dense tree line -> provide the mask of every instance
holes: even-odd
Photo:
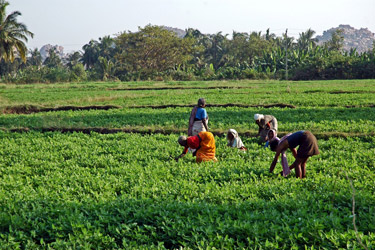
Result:
[[[96,40],[92,40],[83,46],[81,51],[70,54],[65,58],[61,59],[53,48],[49,50],[47,58],[43,61],[38,49],[30,50],[26,59],[26,47],[23,41],[27,41],[27,37],[34,35],[27,30],[26,26],[17,22],[16,18],[21,13],[15,12],[6,17],[5,10],[8,3],[0,0],[0,74],[2,81],[11,82],[53,82],[99,80],[119,80],[124,81],[147,80],[204,80],[227,79],[261,79],[265,78],[301,80],[316,79],[350,79],[375,78],[375,45],[372,50],[360,54],[353,50],[349,52],[343,51],[343,37],[340,30],[337,30],[329,41],[319,47],[314,37],[315,32],[309,28],[306,32],[299,33],[298,40],[288,36],[287,31],[279,37],[267,30],[265,34],[258,32],[245,33],[233,32],[231,38],[219,32],[215,34],[204,34],[196,29],[187,29],[184,37],[178,37],[176,33],[159,26],[148,25],[135,32],[123,32],[115,37],[105,36]]]

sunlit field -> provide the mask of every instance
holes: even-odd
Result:
[[[302,82],[270,81],[154,82],[141,82],[127,83],[115,82],[14,85],[0,84],[0,197],[0,249],[356,249],[375,249],[375,80],[347,81],[335,81]],[[277,165],[273,173],[268,172],[274,154],[256,138],[257,126],[252,119],[255,113],[272,114],[279,120],[279,135],[300,130],[310,130],[318,139],[320,154],[310,158],[307,164],[307,178],[302,180],[294,178],[294,171],[286,178],[280,176],[281,164]],[[178,135],[186,134],[190,110],[200,97],[206,98],[210,129],[215,135],[218,162],[198,164],[190,154],[177,162],[173,159],[184,149],[177,144]],[[226,146],[225,132],[230,128],[237,129],[248,151],[244,152]],[[293,155],[288,152],[289,163],[293,162]]]

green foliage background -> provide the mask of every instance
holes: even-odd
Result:
[[[260,32],[242,33],[233,31],[231,39],[228,34],[220,32],[213,34],[204,34],[196,29],[187,29],[184,37],[178,37],[176,33],[161,26],[147,25],[136,32],[124,31],[113,37],[109,36],[100,37],[97,41],[93,39],[83,46],[81,52],[77,51],[68,55],[62,61],[57,54],[56,48],[52,48],[48,51],[48,55],[43,62],[40,53],[37,49],[29,52],[28,61],[22,61],[19,57],[14,60],[0,60],[0,82],[26,83],[83,82],[88,80],[95,81],[136,81],[153,80],[162,81],[177,80],[181,81],[204,80],[274,79],[311,80],[356,79],[375,79],[375,46],[360,54],[354,49],[343,51],[344,40],[342,30],[336,30],[331,39],[323,44],[317,45],[317,41],[314,37],[315,31],[309,29],[299,34],[297,38],[288,36],[287,32],[278,37],[268,29],[264,35]],[[7,39],[0,39],[0,45]],[[26,46],[22,53],[26,54]]]

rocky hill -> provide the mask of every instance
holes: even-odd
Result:
[[[178,28],[176,28],[165,26],[160,26],[163,28],[167,30],[175,33],[178,37],[182,38],[186,35],[186,31]]]
[[[42,46],[40,50],[40,52],[42,57],[42,61],[43,61],[48,57],[48,53],[50,49],[54,49],[57,55],[61,57],[59,58],[63,58],[62,59],[66,57],[66,54],[64,52],[64,47],[57,45],[53,45],[47,44],[43,46]]]
[[[357,52],[361,53],[372,49],[375,38],[375,34],[366,28],[356,29],[348,25],[339,25],[338,27],[329,29],[329,30],[323,32],[323,35],[315,37],[319,40],[318,44],[322,44],[327,41],[331,39],[332,33],[338,29],[343,30],[344,42],[344,50],[348,51],[352,48],[356,48]]]

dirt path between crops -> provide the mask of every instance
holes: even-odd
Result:
[[[302,92],[307,94],[312,93],[320,93],[337,94],[360,94],[371,93],[375,93],[375,91],[365,90],[355,90],[349,91],[341,90],[335,91],[317,90],[307,90]]]
[[[140,87],[128,88],[109,88],[106,90],[115,91],[133,91],[152,90],[190,90],[194,89],[201,90],[222,89],[255,89],[255,87],[245,86],[213,86],[211,87],[144,87],[138,88]],[[308,90],[306,91],[301,92],[304,93],[318,93],[339,94],[354,94],[371,93],[375,93],[375,91],[367,90],[347,90],[349,91],[343,90],[332,91],[320,90]],[[259,93],[257,94],[265,93],[269,93],[269,91],[267,92],[251,92],[254,93]],[[286,92],[288,91],[284,91],[282,92]]]
[[[234,86],[216,86],[214,87],[154,87],[128,88],[109,88],[106,90],[117,91],[131,91],[150,90],[180,90],[195,89],[200,90],[219,89],[254,89],[254,87]]]
[[[360,107],[365,108],[375,108],[375,104],[371,104],[369,105],[362,106],[356,105],[348,105],[344,107],[346,108],[362,108]]]
[[[275,104],[253,105],[249,104],[237,104],[230,103],[226,104],[207,104],[206,107],[234,107],[249,108],[253,107],[258,108],[272,108],[276,107],[283,108],[296,108],[294,105],[288,104],[279,103]],[[187,107],[192,107],[197,106],[193,104],[189,105],[169,104],[171,105],[149,105],[133,106],[129,106],[129,108],[148,108],[159,109],[168,108]]]
[[[47,108],[30,105],[13,106],[9,106],[2,109],[1,114],[28,114],[44,112],[63,111],[70,111],[93,110],[105,110],[127,108],[132,108],[130,109],[140,108],[163,109],[168,108],[191,107],[196,106],[193,104],[184,105],[182,104],[170,104],[166,105],[149,105],[127,106],[123,107],[114,105],[103,105],[81,106],[62,106],[54,108]],[[252,104],[240,104],[228,103],[226,104],[207,104],[206,108],[207,107],[220,107],[224,108],[229,107],[252,108],[289,108],[293,109],[298,107],[290,104],[279,103],[273,104],[262,104],[258,105]],[[375,108],[375,104],[370,104],[366,105],[347,105],[342,107],[349,108]],[[334,107],[340,107],[339,105]],[[331,107],[330,105],[326,107]]]
[[[27,114],[43,112],[60,111],[67,111],[72,110],[70,111],[85,110],[101,110],[118,109],[122,106],[108,105],[80,106],[62,106],[54,108],[46,108],[30,105],[22,105],[20,106],[13,106],[5,107],[2,111],[3,114]]]
[[[100,110],[119,109],[123,107],[119,106],[111,105],[95,106],[97,105],[91,106],[62,106],[54,108],[47,108],[30,105],[25,105],[21,106],[11,106],[5,107],[2,111],[3,114],[28,114],[44,112],[61,111],[66,111],[95,110]],[[294,105],[280,103],[280,104],[255,105],[238,104],[234,104],[228,103],[230,104],[210,104],[206,107],[241,107],[246,108],[251,107],[270,108],[274,107],[287,108],[295,108]],[[192,104],[190,105],[170,104],[172,105],[152,105],[130,106],[123,108],[144,108],[161,109],[168,108],[187,107],[191,107],[196,106]]]

